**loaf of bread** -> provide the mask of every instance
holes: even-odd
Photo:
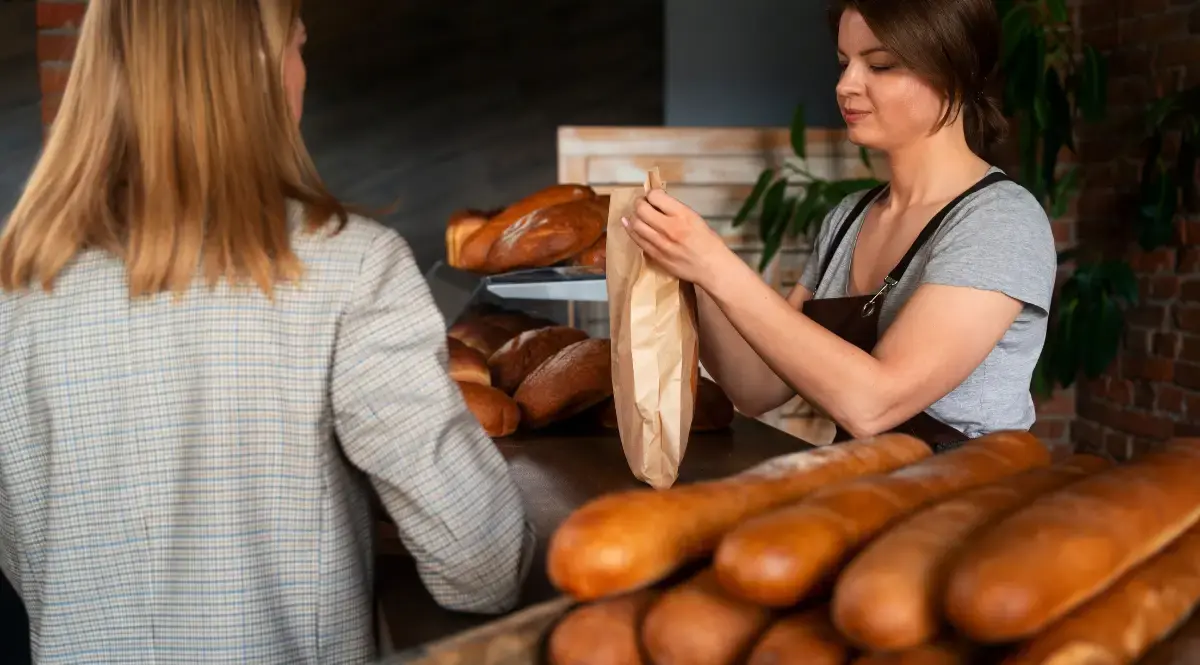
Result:
[[[457,383],[468,408],[488,435],[495,438],[508,436],[516,431],[520,420],[520,411],[511,397],[492,387],[474,383],[458,381]]]
[[[448,337],[456,339],[482,354],[485,358],[489,358],[510,339],[517,334],[487,322],[482,316],[477,318],[467,318],[458,322],[451,326],[447,333]]]
[[[576,266],[593,267],[602,270],[606,269],[606,257],[607,237],[607,233],[602,233],[599,239],[589,247],[581,252],[572,259],[571,263]]]
[[[653,663],[686,663],[690,665],[734,665],[740,662],[770,621],[771,615],[768,609],[729,596],[718,584],[711,569],[706,569],[689,580],[664,592],[659,600],[650,607],[642,628],[642,641]]]
[[[1200,527],[1193,527],[1156,555],[1132,570],[1111,587],[1034,637],[1014,656],[1005,661],[1005,665],[1033,665],[1107,663],[1135,663],[1157,642],[1186,620],[1200,602]],[[1194,655],[1200,662],[1200,652]]]
[[[640,638],[640,629],[647,609],[658,597],[657,590],[648,589],[580,606],[572,610],[553,628],[548,641],[547,650],[550,665],[642,665]]]
[[[553,326],[526,331],[511,339],[495,352],[487,362],[491,375],[493,385],[511,395],[531,373],[549,359],[568,346],[588,338],[587,334],[581,330],[564,326]]]
[[[447,264],[456,268],[462,268],[461,252],[467,238],[482,227],[491,216],[488,212],[472,209],[454,211],[447,222],[445,237]]]
[[[745,665],[846,665],[851,657],[851,649],[831,623],[828,606],[821,606],[779,618],[766,631],[751,652]]]
[[[944,642],[935,644],[925,645],[908,650],[896,652],[887,652],[864,655],[854,661],[852,665],[975,665],[980,650],[966,642]]]
[[[967,545],[950,572],[944,604],[951,623],[966,635],[980,642],[1005,642],[1032,637],[1111,585],[1114,581],[1163,548],[1200,520],[1200,439],[1173,441],[1158,451],[1092,475],[1039,498],[994,525]]]
[[[672,487],[667,490],[640,489],[602,496],[580,507],[563,522],[549,541],[547,558],[549,578],[557,588],[579,599],[592,599],[637,589],[659,581],[684,564],[711,553],[722,536],[741,521],[796,500],[825,485],[868,474],[892,471],[927,457],[932,453],[924,443],[907,435],[892,434],[815,449],[778,457],[728,479]]]
[[[479,351],[468,346],[458,339],[447,336],[447,342],[449,361],[449,375],[455,381],[485,385],[491,385],[491,377],[489,367],[486,359]]]
[[[988,483],[1027,469],[1049,464],[1049,451],[1036,437],[1026,432],[1002,432],[982,436],[957,449],[921,461],[887,475],[881,475],[825,487],[799,503],[747,521],[724,537],[713,560],[721,583],[738,597],[769,606],[784,607],[794,605],[823,583],[833,578],[854,552],[890,524],[923,505],[962,490]]]
[[[553,321],[540,317],[535,317],[523,312],[515,311],[501,311],[479,315],[478,320],[485,324],[500,328],[504,330],[514,337],[530,330],[556,325]]]
[[[959,494],[916,513],[880,535],[849,563],[837,581],[832,606],[834,620],[839,630],[858,646],[871,651],[898,651],[914,648],[931,641],[942,631],[944,622],[941,610],[942,592],[953,554],[978,531],[1047,492],[1057,489],[1110,466],[1105,459],[1091,455],[1079,455],[1054,466],[1034,469]]]
[[[732,423],[735,413],[733,405],[718,384],[701,375],[696,383],[697,387],[696,405],[691,428],[692,432],[716,431],[728,428]],[[607,400],[596,414],[601,426],[607,429],[618,429],[614,400]]]
[[[487,259],[492,246],[505,230],[523,217],[538,210],[561,203],[578,199],[595,198],[595,192],[589,187],[582,185],[565,184],[550,186],[524,198],[508,207],[490,219],[480,228],[470,235],[462,245],[460,252],[460,264],[463,269],[481,272],[486,269]]]
[[[584,339],[566,347],[542,363],[526,377],[515,392],[514,397],[521,410],[523,423],[531,429],[537,429],[571,417],[596,405],[612,395],[611,356],[609,339]]]
[[[492,245],[485,263],[485,270],[490,273],[500,273],[523,269],[551,266],[578,254],[595,243],[607,226],[607,210],[599,205],[595,198],[584,198],[557,204],[531,212],[505,229]]]

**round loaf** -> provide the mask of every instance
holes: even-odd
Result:
[[[586,185],[560,184],[547,187],[516,202],[506,208],[469,236],[463,244],[461,250],[460,261],[462,268],[477,272],[485,271],[488,257],[491,247],[507,228],[526,215],[540,209],[557,204],[578,199],[595,197],[595,191]]]
[[[521,409],[523,422],[529,427],[535,429],[569,418],[601,402],[612,395],[611,348],[609,339],[585,339],[566,347],[537,367],[519,386],[514,397]]]
[[[468,346],[458,339],[447,336],[447,343],[449,358],[449,373],[452,379],[462,382],[475,383],[482,385],[491,385],[490,371],[486,359],[481,352]]]
[[[565,326],[554,326],[526,331],[510,340],[488,359],[487,364],[490,370],[493,386],[511,395],[531,373],[547,360],[568,346],[588,338],[587,334],[581,330]]]
[[[475,383],[458,381],[457,383],[468,408],[488,435],[495,438],[511,435],[518,427],[520,419],[520,410],[512,398],[495,388]]]
[[[460,321],[452,326],[447,333],[448,337],[457,339],[467,346],[480,352],[486,360],[499,348],[515,335],[507,330],[488,323],[481,318],[473,318]]]
[[[515,311],[502,311],[496,313],[486,314],[478,318],[484,323],[506,330],[514,337],[527,331],[557,325],[556,323],[544,318],[532,316],[523,312]]]
[[[499,273],[554,265],[578,254],[594,244],[605,230],[607,223],[607,208],[599,204],[596,198],[574,200],[543,208],[528,214],[505,229],[492,245],[487,256],[485,270],[490,273]]]
[[[705,377],[699,377],[697,389],[697,398],[691,430],[695,432],[715,431],[724,429],[730,426],[734,417],[733,405],[718,384]],[[608,429],[618,429],[615,407],[615,402],[610,399],[599,408],[598,418],[601,426]]]

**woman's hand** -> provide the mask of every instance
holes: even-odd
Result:
[[[662,190],[655,189],[636,200],[633,215],[622,220],[630,236],[646,255],[674,277],[708,289],[706,285],[710,280],[717,279],[723,271],[721,266],[731,258],[741,261],[700,215]]]

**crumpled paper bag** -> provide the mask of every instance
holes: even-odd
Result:
[[[660,490],[673,486],[687,446],[693,419],[699,373],[697,321],[694,285],[674,278],[653,264],[629,236],[620,219],[632,214],[636,198],[654,188],[664,188],[656,167],[649,172],[644,187],[615,188],[611,193],[608,221],[606,276],[610,316],[614,401],[621,442],[629,466],[635,477]]]

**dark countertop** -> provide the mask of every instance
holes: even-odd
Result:
[[[530,575],[525,584],[521,608],[559,596],[545,574],[545,548],[552,532],[573,510],[592,498],[616,491],[649,487],[634,478],[628,467],[616,431],[561,430],[514,436],[496,441],[498,446],[507,459],[525,500],[527,513],[538,534],[538,548]],[[412,560],[402,556],[380,556],[377,568],[377,589],[382,610],[390,630],[394,649],[410,648],[493,621],[498,617],[449,612],[436,605],[417,577]],[[738,416],[730,430],[692,435],[682,466],[679,482],[694,482],[727,476],[746,469],[763,460],[811,447],[801,440],[758,421]]]

